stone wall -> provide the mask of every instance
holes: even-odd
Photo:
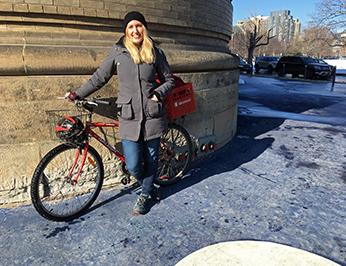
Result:
[[[190,1],[182,0],[119,0],[115,1],[109,0],[2,0],[0,3],[0,11],[9,12],[9,13],[16,12],[27,14],[67,15],[77,17],[91,17],[111,19],[122,19],[125,13],[132,10],[137,10],[143,12],[146,16],[147,20],[153,23],[167,24],[177,26],[189,27],[221,32],[227,35],[231,35],[231,19],[232,17],[230,5],[230,1],[226,0],[212,1],[200,1],[194,0]]]
[[[136,10],[143,12],[148,21],[150,33],[164,50],[173,71],[182,77],[184,81],[193,83],[197,104],[197,112],[176,121],[184,126],[192,136],[198,156],[206,155],[199,150],[201,145],[213,140],[220,148],[235,135],[237,111],[237,86],[239,75],[237,68],[237,60],[229,54],[227,44],[231,31],[232,8],[229,1],[224,0],[212,1],[159,0],[155,1],[117,0],[92,1],[87,0],[1,0],[0,5],[0,114],[3,119],[0,128],[0,205],[29,201],[29,186],[31,177],[38,162],[50,148],[58,144],[52,138],[47,110],[72,109],[72,104],[56,99],[67,91],[77,88],[87,80],[106,55],[114,42],[122,35],[121,20],[127,11]],[[105,161],[108,186],[118,185],[120,173],[114,170],[115,161],[104,148],[97,146]],[[110,97],[117,94],[117,81],[115,76],[104,88],[95,94],[104,97]],[[112,139],[116,145],[119,139]]]

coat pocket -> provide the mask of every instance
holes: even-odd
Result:
[[[154,101],[150,99],[148,99],[147,104],[147,109],[149,117],[154,118],[162,117],[163,116],[165,112],[164,107],[162,102],[158,101]]]
[[[116,102],[117,104],[118,112],[118,116],[126,120],[131,120],[134,118],[134,114],[132,106],[132,99],[131,97],[127,97],[121,98],[119,97]]]

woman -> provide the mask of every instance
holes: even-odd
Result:
[[[145,214],[148,210],[148,202],[151,196],[154,178],[157,173],[160,137],[168,125],[163,104],[166,95],[174,86],[174,80],[165,56],[162,50],[156,46],[148,35],[146,20],[141,13],[134,11],[127,13],[123,22],[124,36],[114,45],[109,55],[83,87],[74,92],[67,93],[66,97],[72,100],[79,98],[84,98],[102,87],[114,74],[118,74],[119,90],[117,102],[120,126],[119,130],[128,171],[136,178],[142,189],[133,209],[134,214]],[[161,81],[161,85],[157,85],[156,81],[157,75]]]

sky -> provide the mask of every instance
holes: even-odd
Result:
[[[234,10],[233,11],[233,25],[235,25],[237,21],[247,19],[252,16],[262,15],[263,16],[269,16],[271,11],[282,10],[290,10],[293,17],[295,19],[299,18],[301,22],[302,27],[306,27],[311,19],[312,14],[317,11],[316,4],[320,3],[320,0],[233,0],[232,2]]]

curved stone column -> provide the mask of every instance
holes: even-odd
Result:
[[[28,199],[28,186],[33,170],[42,156],[57,143],[51,140],[47,119],[46,110],[71,108],[68,103],[56,100],[57,96],[63,95],[66,91],[77,88],[86,81],[107,54],[112,45],[122,34],[121,20],[126,12],[133,10],[141,11],[146,17],[151,35],[164,50],[173,71],[186,81],[193,83],[197,102],[197,112],[176,121],[185,127],[194,139],[197,157],[205,154],[200,151],[200,145],[213,142],[220,148],[235,135],[237,111],[237,85],[239,76],[236,59],[229,54],[227,44],[231,34],[232,12],[231,2],[227,0],[207,1],[161,0],[147,1],[67,0],[38,0],[4,1],[0,2],[0,92],[0,114],[4,121],[0,125],[1,134],[0,139],[0,205],[5,202],[20,202]],[[99,152],[104,156],[110,186],[116,181],[114,170],[115,162],[104,149],[98,147]],[[104,88],[95,94],[108,98],[117,94],[116,76]]]

